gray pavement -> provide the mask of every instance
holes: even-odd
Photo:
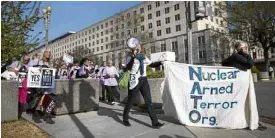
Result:
[[[100,103],[100,110],[82,113],[66,115],[58,116],[54,119],[56,122],[53,126],[45,123],[35,124],[39,127],[54,137],[61,138],[77,137],[78,138],[84,137],[89,138],[196,138],[247,138],[274,138],[275,134],[275,126],[262,123],[269,128],[265,131],[253,130],[255,131],[245,130],[236,130],[216,129],[193,127],[185,126],[178,124],[174,119],[167,117],[163,115],[158,115],[159,121],[166,124],[160,129],[152,129],[150,119],[147,114],[142,113],[132,110],[130,114],[130,123],[133,125],[130,127],[126,127],[122,124],[122,120],[123,106],[125,106],[121,104],[117,104],[113,106],[108,105],[104,103]],[[28,120],[34,123],[30,115],[24,114],[23,117]]]

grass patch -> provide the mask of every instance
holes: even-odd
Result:
[[[23,138],[50,138],[50,136],[45,132],[31,123],[23,119],[19,119],[19,120],[9,122],[5,122],[1,123],[1,137],[9,138],[13,137],[12,138],[22,137]]]

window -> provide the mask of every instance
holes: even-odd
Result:
[[[124,16],[121,16],[121,20],[124,21]]]
[[[91,47],[91,43],[89,43],[89,47]]]
[[[127,18],[130,18],[130,13],[127,13]]]
[[[174,11],[179,10],[179,4],[175,4],[177,5],[174,5],[174,10],[176,10]]]
[[[95,32],[95,28],[92,28],[93,32]]]
[[[97,37],[99,37],[99,33],[97,33]]]
[[[168,14],[169,12],[169,7],[165,8],[165,14]]]
[[[176,57],[176,61],[178,61],[178,46],[177,41],[173,41],[175,42],[172,42],[172,52],[175,52]]]
[[[220,21],[220,25],[223,26],[223,21]]]
[[[141,31],[144,31],[144,25],[141,26]]]
[[[181,25],[176,25],[176,32],[181,31]]]
[[[93,40],[93,45],[94,47],[95,43]]]
[[[152,23],[149,23],[148,26],[149,29],[153,28],[152,27]]]
[[[92,37],[94,40],[95,36],[95,35],[93,35]]]
[[[167,24],[171,23],[170,22],[170,17],[169,17],[165,18],[166,25]]]
[[[101,29],[103,29],[103,23],[101,26]]]
[[[133,14],[135,17],[137,15],[137,11],[134,11]]]
[[[131,35],[131,31],[129,30],[127,30],[127,34],[130,35]]]
[[[91,30],[89,30],[89,34],[91,34]]]
[[[176,14],[178,15],[175,15],[175,21],[181,20],[180,19],[180,14]]]
[[[159,17],[160,15],[160,11],[157,11],[156,13],[156,17]]]
[[[164,43],[165,44],[161,44],[161,52],[166,51],[166,44]]]
[[[108,41],[108,37],[105,38],[106,42]]]
[[[108,22],[106,22],[105,25],[105,27],[108,27]]]
[[[89,36],[89,42],[91,40],[91,36]]]
[[[99,44],[99,40],[97,40],[97,44]]]
[[[121,32],[121,37],[124,37],[124,32]]]
[[[134,33],[137,33],[137,28],[134,28]]]
[[[114,20],[110,21],[110,25],[113,25],[113,21]]]
[[[103,36],[103,30],[101,33],[101,36]]]
[[[210,25],[206,24],[206,29],[210,27],[208,26]]]
[[[150,32],[149,34],[149,38],[153,38],[153,32]]]
[[[113,34],[111,37],[111,40],[113,40]]]
[[[108,30],[107,31],[106,29],[105,34],[108,34]]]
[[[87,42],[87,38],[85,38],[85,42]]]
[[[118,26],[116,26],[116,31],[118,31]]]
[[[131,26],[131,22],[127,22],[127,25],[130,26]]]
[[[217,18],[216,20],[216,24],[219,24],[219,22]]]
[[[156,7],[159,7],[160,6],[160,2],[158,1],[159,2],[154,2],[156,3]]]
[[[200,45],[205,44],[205,37],[204,36],[200,36],[199,38],[198,36],[198,44]]]
[[[124,24],[122,24],[121,26],[122,30],[124,28]]]
[[[159,19],[157,22],[157,26],[161,26],[161,21]]]
[[[157,32],[157,36],[161,36],[161,30],[158,30]]]
[[[103,43],[103,39],[101,39],[101,43]]]
[[[144,8],[140,8],[140,13],[144,13]]]
[[[151,46],[151,53],[155,53],[156,52],[155,47],[156,46]]]
[[[171,32],[170,26],[169,28],[166,28],[166,34],[170,34]]]
[[[113,32],[113,28],[111,28],[110,30],[111,34]]]
[[[103,46],[101,46],[101,50],[103,50]]]
[[[151,5],[146,6],[148,7],[148,11],[151,10]]]
[[[99,26],[97,26],[97,32],[99,30]]]
[[[152,19],[152,14],[148,14],[148,20]]]
[[[99,51],[99,47],[97,47],[97,51]]]
[[[141,18],[141,22],[144,22],[144,17],[142,16]]]
[[[200,59],[205,58],[206,58],[206,51],[204,49],[203,51],[199,51],[199,57]]]
[[[164,1],[165,4],[168,4],[170,2],[168,1]]]

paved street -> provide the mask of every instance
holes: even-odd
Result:
[[[108,138],[110,137],[115,138],[192,138],[196,137],[201,138],[219,138],[223,137],[230,138],[274,138],[275,134],[275,126],[270,125],[265,123],[261,123],[269,128],[264,131],[256,130],[252,131],[248,130],[236,130],[216,129],[193,127],[185,126],[178,124],[173,119],[163,115],[157,115],[161,122],[165,123],[165,126],[160,129],[152,129],[150,119],[146,113],[142,113],[132,110],[130,122],[133,125],[130,127],[125,127],[122,123],[123,104],[117,104],[113,106],[108,105],[104,103],[100,103],[100,110],[82,113],[58,116],[55,118],[56,124],[52,125],[47,124],[43,123],[39,124],[35,124],[50,134],[51,136],[60,138],[63,137],[67,137]],[[261,82],[255,84],[258,104],[260,116],[270,117],[274,117],[275,113],[272,109],[275,105],[275,83]],[[32,122],[31,116],[24,114],[24,118]]]

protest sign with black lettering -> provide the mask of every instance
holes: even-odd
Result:
[[[37,67],[29,67],[28,70],[28,74],[27,87],[30,88],[40,88],[41,86],[41,73],[42,69]]]
[[[22,81],[27,77],[27,73],[25,72],[19,72],[18,75],[18,80],[16,81],[20,82],[19,88],[20,87],[22,87]]]

